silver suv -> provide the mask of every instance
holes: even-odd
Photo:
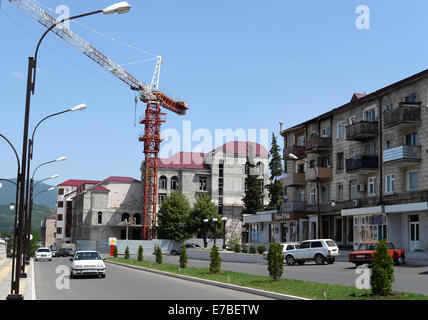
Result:
[[[339,255],[339,249],[334,241],[330,239],[315,239],[313,240],[308,240],[301,243],[298,249],[285,253],[285,260],[288,265],[293,265],[297,264],[302,265],[308,261],[315,261],[316,264],[323,265],[326,261],[329,265],[335,262],[335,257]]]

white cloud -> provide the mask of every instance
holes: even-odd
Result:
[[[24,73],[19,73],[21,72],[12,71],[14,72],[10,72],[9,75],[14,78],[19,79],[24,79],[25,75]]]

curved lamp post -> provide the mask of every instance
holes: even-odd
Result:
[[[30,109],[31,95],[34,95],[35,90],[36,70],[38,51],[42,41],[49,32],[58,25],[66,21],[100,13],[107,14],[117,13],[120,14],[128,12],[131,7],[126,1],[114,4],[108,7],[103,10],[99,10],[63,19],[57,22],[47,29],[40,39],[37,45],[34,57],[29,57],[28,60],[27,86],[26,93],[26,98],[24,122],[24,126],[22,150],[22,155],[21,159],[23,166],[19,172],[17,178],[19,181],[19,220],[20,222],[18,226],[18,250],[14,252],[13,259],[17,258],[16,271],[13,275],[11,281],[11,293],[7,296],[6,300],[23,300],[23,296],[19,292],[20,272],[22,249],[22,237],[23,225],[24,205],[25,179],[27,170],[26,165],[27,161],[28,133]]]
[[[316,180],[317,200],[317,222],[318,226],[317,230],[318,238],[322,237],[321,236],[321,229],[320,212],[320,208],[319,189],[319,178],[318,173],[316,169],[316,167],[313,167],[316,176]],[[299,158],[295,155],[293,153],[289,153],[289,158],[291,158],[293,160],[299,160]],[[304,159],[300,159],[303,161],[307,164],[309,165],[308,161]]]

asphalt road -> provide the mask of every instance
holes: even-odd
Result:
[[[54,258],[53,261],[43,261],[35,262],[35,287],[37,300],[152,300],[264,300],[268,298],[237,291],[199,283],[132,269],[106,263],[106,279],[96,277],[71,279],[66,271],[70,262],[68,258]]]
[[[336,262],[330,265],[326,264],[321,266],[311,262],[301,266],[297,265],[293,266],[284,266],[284,271],[283,278],[287,278],[324,283],[354,286],[357,278],[361,274],[357,274],[354,264],[347,262]],[[395,266],[394,273],[395,280],[393,284],[393,289],[399,291],[403,291],[423,294],[428,295],[428,266],[406,264],[401,266]],[[251,274],[264,275],[268,276],[267,263],[246,263],[222,262],[221,266],[223,270],[233,271]],[[209,268],[209,261],[189,259],[189,266]],[[163,262],[170,263],[178,264],[179,256],[164,255]],[[148,260],[154,261],[154,255],[148,255],[143,257]]]

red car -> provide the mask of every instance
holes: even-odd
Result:
[[[377,242],[374,241],[370,242],[364,242],[360,244],[358,251],[351,252],[349,255],[349,262],[354,263],[357,267],[363,264],[367,264],[371,265],[373,257],[376,251],[376,246]],[[404,250],[396,249],[393,244],[389,241],[387,241],[388,248],[388,252],[391,257],[396,265],[400,265],[405,263],[405,254]]]

